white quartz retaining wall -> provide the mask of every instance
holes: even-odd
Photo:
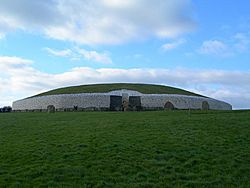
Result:
[[[141,103],[142,107],[146,109],[155,108],[164,108],[164,106],[168,101],[172,103],[176,109],[202,109],[202,102],[207,101],[210,109],[219,110],[230,110],[233,108],[230,104],[210,98],[193,96],[180,95],[170,94],[143,94],[136,91],[128,90],[119,90],[106,93],[92,93],[72,94],[68,94],[52,95],[44,96],[29,98],[13,102],[13,110],[46,110],[48,105],[54,105],[56,109],[61,109],[74,108],[75,105],[79,108],[110,108],[110,95],[115,95],[122,96],[125,92],[130,96],[141,96]]]
[[[100,108],[109,108],[110,104],[110,97],[109,95],[99,94],[64,94],[62,95],[52,95],[37,97],[29,98],[13,102],[13,110],[26,110],[43,109],[47,109],[48,104],[49,105],[54,105],[56,109],[59,109],[74,108],[74,106],[78,106],[78,108],[89,108],[93,107]]]
[[[177,95],[169,95],[165,94],[159,95],[153,94],[145,95],[141,96],[141,103],[143,107],[148,108],[164,108],[164,106],[168,101],[172,103],[176,109],[202,109],[202,102],[207,101],[209,105],[209,109],[216,110],[232,110],[232,106],[230,104],[210,98],[193,96]]]

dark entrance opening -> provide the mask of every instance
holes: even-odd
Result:
[[[203,101],[202,104],[202,110],[209,110],[209,105],[207,101]]]
[[[129,108],[130,106],[131,110],[138,111],[142,109],[141,102],[141,97],[139,96],[130,96],[129,99]]]
[[[175,106],[174,108],[174,105],[170,102],[169,101],[165,103],[164,108],[166,110],[174,110]]]
[[[122,109],[122,97],[120,96],[110,96],[110,110],[113,111],[121,111]]]

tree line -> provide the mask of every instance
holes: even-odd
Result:
[[[0,113],[9,112],[13,111],[11,110],[13,109],[9,106],[5,106],[1,108],[0,109]]]

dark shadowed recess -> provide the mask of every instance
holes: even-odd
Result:
[[[120,96],[110,96],[110,110],[113,111],[120,111],[122,107],[122,97]]]

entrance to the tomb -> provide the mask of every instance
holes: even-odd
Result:
[[[141,110],[142,106],[141,105],[141,97],[139,96],[130,96],[129,99],[129,107],[132,109],[130,110],[137,111]]]
[[[121,111],[122,109],[122,97],[120,96],[110,96],[110,110],[113,111]]]

